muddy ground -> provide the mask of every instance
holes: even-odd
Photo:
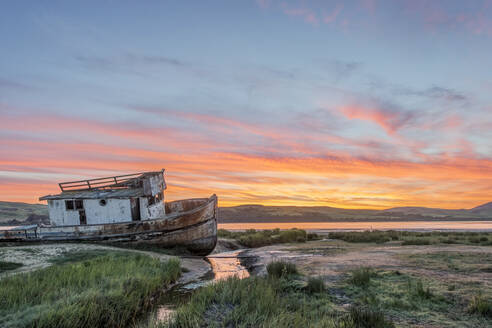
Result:
[[[421,245],[402,246],[397,243],[388,243],[383,245],[371,244],[357,244],[334,240],[325,240],[302,243],[274,245],[255,249],[250,249],[242,252],[243,262],[254,274],[266,274],[266,264],[275,260],[287,260],[296,264],[303,273],[309,276],[321,276],[327,281],[336,281],[345,277],[348,272],[359,267],[371,267],[384,270],[393,270],[443,281],[455,281],[475,283],[482,285],[484,289],[492,293],[492,247],[486,246],[451,245]]]

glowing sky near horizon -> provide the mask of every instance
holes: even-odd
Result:
[[[42,195],[58,192],[57,182],[166,168],[168,200],[218,194],[221,206],[255,203],[269,205],[321,205],[352,208],[382,208],[400,206],[423,206],[449,208],[470,208],[492,200],[492,1],[370,0],[344,1],[209,1],[4,1],[0,5],[0,200],[34,202]]]

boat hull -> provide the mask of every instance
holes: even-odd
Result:
[[[214,195],[208,198],[182,200],[166,203],[166,216],[159,219],[106,224],[69,226],[58,226],[38,227],[35,232],[4,232],[0,237],[1,241],[37,242],[60,242],[86,241],[133,244],[150,244],[165,247],[183,247],[198,255],[205,255],[211,252],[215,247],[217,240],[217,197]]]

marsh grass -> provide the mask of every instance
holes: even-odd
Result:
[[[27,273],[23,273],[0,280],[0,327],[127,327],[135,323],[138,318],[152,307],[152,299],[160,294],[164,287],[177,279],[180,275],[180,265],[177,259],[161,262],[146,255],[124,252],[92,252],[88,251],[81,254],[65,254],[65,260],[47,268]]]
[[[377,276],[376,272],[371,268],[365,267],[361,267],[354,270],[350,273],[351,275],[349,279],[349,282],[354,285],[360,287],[364,287],[364,288],[369,286],[372,277],[373,277]]]
[[[286,276],[298,274],[298,271],[296,266],[292,263],[286,261],[280,260],[281,261],[276,261],[270,262],[267,266],[267,272],[269,276],[280,278],[281,277],[286,277]]]
[[[417,298],[430,300],[433,296],[433,294],[431,291],[429,286],[424,286],[423,280],[419,279],[413,279],[409,278],[407,286],[409,295],[412,297]]]
[[[329,232],[329,238],[334,239],[339,239],[347,242],[358,243],[384,243],[393,240],[399,240],[399,232],[395,231],[363,231],[361,232],[355,231],[351,232]]]
[[[308,293],[321,293],[325,291],[326,287],[323,279],[319,277],[309,277],[305,288]]]
[[[254,248],[275,244],[301,242],[300,243],[308,241],[308,234],[303,230],[294,228],[289,230],[282,230],[278,229],[268,230],[259,230],[251,229],[241,232],[235,232],[222,229],[219,229],[218,236],[224,238],[229,238],[234,239],[244,246]],[[314,240],[315,236],[311,235],[309,240]]]
[[[97,257],[109,255],[107,250],[94,249],[96,250],[66,251],[59,255],[48,260],[51,264],[60,265],[68,263],[78,262],[85,261],[93,259]],[[119,256],[120,254],[114,252],[115,256]]]
[[[431,241],[429,239],[425,238],[412,238],[414,239],[409,239],[405,240],[402,242],[402,246],[415,245],[430,245],[431,243]]]
[[[471,291],[475,292],[478,285],[470,286],[463,289],[459,286],[454,286],[449,290],[449,285],[440,281],[408,274],[398,271],[388,271],[378,270],[375,275],[370,278],[370,283],[364,286],[356,286],[348,280],[339,282],[338,290],[342,290],[345,295],[356,305],[360,308],[366,308],[383,312],[386,317],[390,317],[402,327],[416,326],[417,322],[419,326],[434,326],[437,322],[439,327],[490,327],[489,318],[481,314],[488,311],[480,310],[488,307],[481,304],[484,298],[479,298],[469,303],[477,305],[467,307],[462,305],[469,297]],[[470,315],[474,312],[478,315]]]
[[[111,246],[124,249],[148,251],[163,254],[176,256],[181,255],[193,255],[187,248],[182,246],[166,247],[161,246],[157,244],[137,243],[117,242],[108,244]]]
[[[444,244],[460,244],[471,245],[492,246],[492,233],[488,232],[442,232],[438,231],[426,232],[404,231],[380,231],[377,230],[371,231],[333,232],[329,232],[329,238],[342,240],[347,242],[356,243],[386,243],[392,241],[401,241],[403,245],[419,245]]]
[[[14,270],[23,266],[23,264],[21,263],[12,262],[4,261],[0,261],[0,273],[2,273],[8,271]]]
[[[356,307],[347,312],[340,311],[331,301],[331,296],[327,293],[312,293],[292,287],[291,279],[268,277],[251,277],[241,280],[235,277],[220,281],[196,291],[192,296],[190,302],[180,307],[168,322],[160,323],[161,327],[183,328],[202,327],[297,327],[354,328],[363,327],[386,328],[393,327],[392,323],[379,312],[371,309],[360,309]],[[370,327],[366,322],[371,323]]]
[[[482,316],[485,317],[492,318],[492,302],[484,297],[481,293],[478,294],[472,297],[468,306],[468,312],[473,314],[477,314]]]
[[[362,328],[390,328],[395,327],[394,323],[386,318],[383,312],[379,310],[375,310],[368,308],[352,306],[350,309],[349,316],[347,321],[352,323],[353,327]]]
[[[437,251],[439,252],[434,252],[415,254],[401,254],[397,256],[410,265],[418,267],[424,267],[429,270],[438,271],[445,271],[455,273],[492,272],[492,254],[484,252],[465,252],[443,251]]]

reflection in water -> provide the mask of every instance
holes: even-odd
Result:
[[[218,255],[209,256],[207,258],[211,264],[214,275],[214,280],[219,280],[227,278],[232,276],[236,276],[241,279],[249,277],[249,272],[245,267],[241,265],[240,261],[238,258],[239,252],[235,251],[236,252],[230,252],[222,253]]]
[[[380,221],[376,222],[300,222],[288,223],[284,222],[254,223],[222,223],[218,225],[218,229],[235,230],[258,229],[275,229],[273,228],[288,229],[295,228],[307,230],[390,230],[388,229],[397,230],[462,230],[466,231],[481,230],[488,230],[492,231],[492,221],[399,221],[385,222]]]
[[[191,291],[212,282],[233,276],[237,276],[241,279],[249,277],[249,273],[245,267],[241,265],[239,258],[240,251],[233,251],[213,255],[206,258],[211,263],[213,275],[208,277],[204,277],[202,281],[189,283],[188,285],[176,286],[167,293],[166,298],[156,309],[154,320],[157,322],[164,322],[170,319],[173,313],[175,312],[178,305],[184,303],[191,295]]]

